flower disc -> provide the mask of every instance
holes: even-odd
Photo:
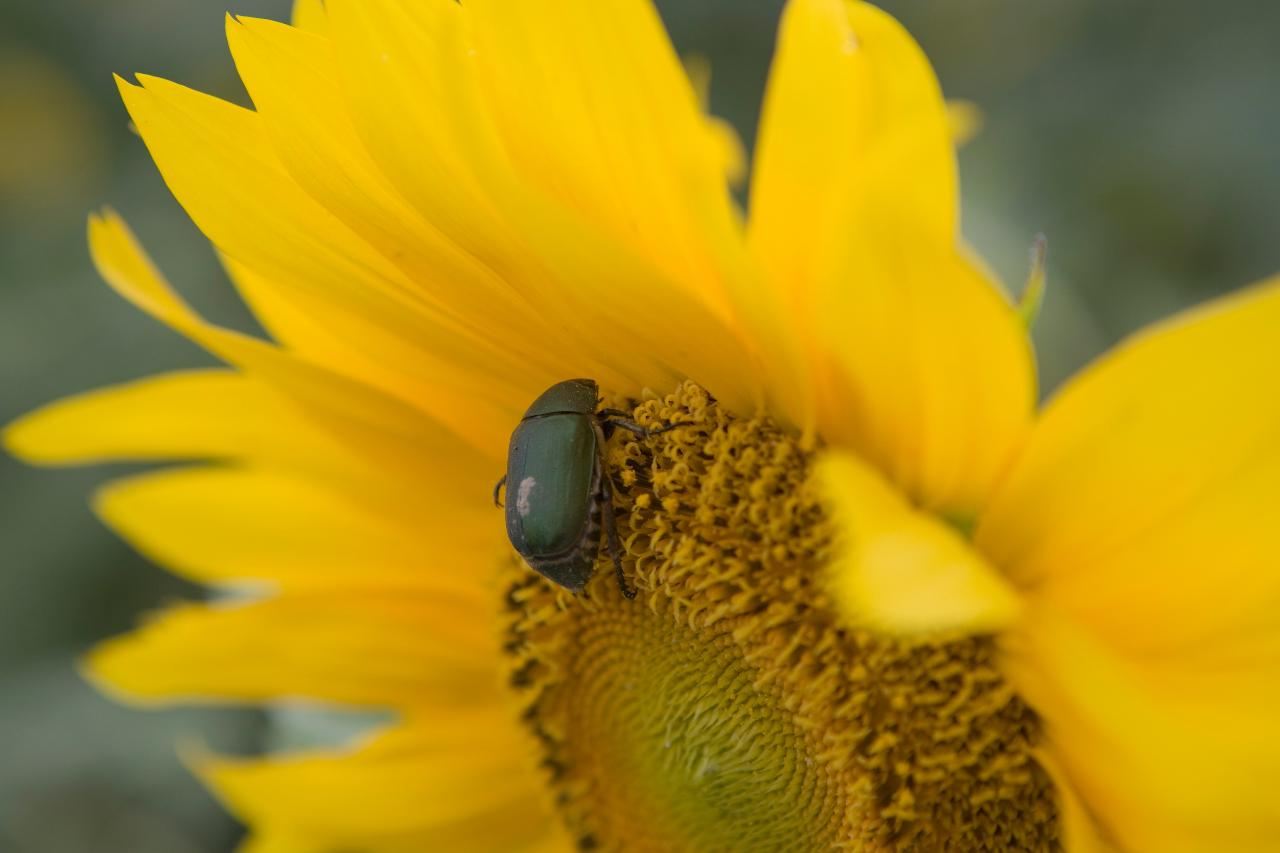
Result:
[[[526,703],[524,719],[542,747],[556,805],[583,849],[674,850],[1053,850],[1060,842],[1050,779],[1030,758],[1039,734],[1037,721],[998,673],[990,639],[897,640],[839,626],[819,573],[830,543],[829,522],[810,480],[811,453],[765,418],[737,419],[690,382],[671,395],[633,407],[634,421],[651,428],[667,423],[687,425],[646,439],[622,433],[609,444],[607,464],[618,488],[614,506],[625,551],[624,569],[641,596],[629,602],[619,592],[605,547],[585,595],[574,596],[521,566],[513,569],[508,604],[512,684]]]

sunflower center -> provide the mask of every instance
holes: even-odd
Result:
[[[669,396],[628,406],[635,422],[650,428],[676,422],[687,426],[644,438],[618,431],[606,451],[627,577],[640,593],[633,602],[619,593],[606,547],[584,594],[575,595],[514,564],[507,604],[507,648],[526,723],[541,746],[555,804],[581,848],[665,851],[866,850],[1055,850],[1059,843],[1052,784],[1030,757],[1039,734],[1037,722],[996,670],[989,639],[907,642],[840,627],[820,579],[831,530],[809,475],[811,455],[767,418],[738,419],[690,382]]]

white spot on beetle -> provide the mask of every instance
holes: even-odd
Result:
[[[528,516],[531,510],[530,501],[530,496],[536,484],[535,478],[531,476],[523,479],[519,484],[516,503],[516,508],[518,513],[522,518]]]

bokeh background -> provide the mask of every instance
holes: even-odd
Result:
[[[1280,269],[1280,50],[1280,5],[1271,0],[1221,0],[1210,7],[1192,0],[884,0],[927,47],[950,97],[973,100],[985,113],[985,128],[961,153],[966,232],[1008,284],[1018,287],[1026,273],[1028,245],[1037,231],[1050,239],[1050,291],[1037,335],[1046,390],[1133,328]],[[168,369],[210,363],[197,349],[125,305],[96,280],[83,243],[86,212],[107,203],[123,212],[170,275],[199,308],[222,323],[253,328],[209,250],[166,191],[118,102],[110,74],[144,70],[244,103],[222,36],[224,11],[283,19],[289,0],[0,0],[0,423],[59,396]],[[198,594],[135,555],[93,519],[85,497],[114,470],[35,471],[0,455],[0,852],[45,853],[200,853],[231,850],[240,832],[181,767],[174,743],[199,737],[223,749],[253,751],[268,737],[264,715],[253,709],[135,711],[113,705],[78,679],[74,660],[94,641],[128,627],[141,614],[177,597]],[[713,108],[752,139],[781,0],[667,0],[659,3],[679,50],[711,60]]]

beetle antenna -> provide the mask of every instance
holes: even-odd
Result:
[[[697,425],[693,423],[680,423],[668,424],[655,428],[648,428],[627,420],[615,419],[602,419],[602,425],[606,432],[606,438],[613,428],[617,428],[625,430],[643,438],[647,438],[671,431],[677,428]]]
[[[672,423],[653,429],[646,429],[646,436],[653,436],[668,432],[681,427],[692,426],[697,426],[693,423]]]

